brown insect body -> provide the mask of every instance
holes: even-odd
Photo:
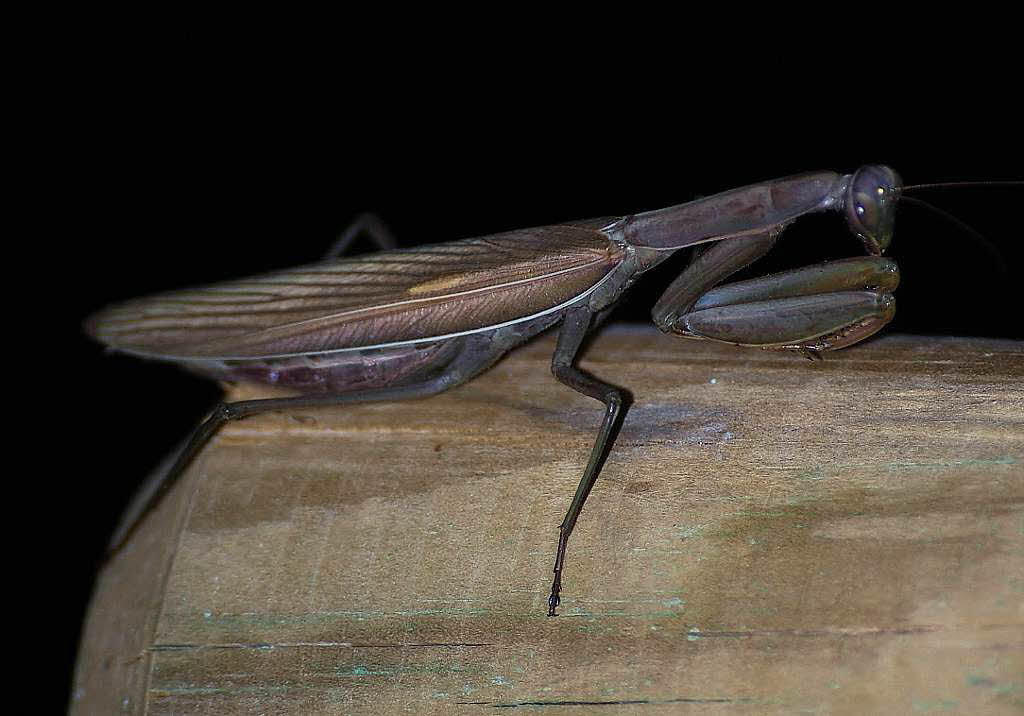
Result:
[[[515,346],[555,324],[561,324],[551,370],[561,383],[604,404],[604,417],[581,480],[560,528],[549,606],[551,616],[559,604],[566,545],[629,401],[628,393],[579,369],[574,363],[586,336],[641,274],[688,245],[706,244],[653,307],[652,319],[665,333],[813,354],[862,340],[893,318],[896,265],[880,256],[891,240],[895,205],[901,189],[897,174],[885,166],[867,166],[850,175],[819,171],[736,189],[688,203],[626,217],[587,220],[344,259],[130,301],[98,313],[86,326],[94,337],[114,350],[178,363],[215,379],[268,383],[298,392],[299,396],[222,404],[193,434],[164,479],[165,490],[222,423],[271,410],[426,397],[473,379]],[[861,238],[870,257],[824,264],[711,290],[730,275],[769,252],[782,231],[801,215],[828,210],[845,212],[849,228]],[[124,541],[138,519],[120,532],[114,544]],[[159,498],[158,491],[140,512],[142,516]]]

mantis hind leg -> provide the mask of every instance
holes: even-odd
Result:
[[[357,239],[362,236],[366,235],[378,250],[388,250],[397,248],[397,242],[387,225],[375,214],[369,213],[363,213],[356,217],[351,223],[338,237],[324,256],[324,260],[334,259],[346,253]]]
[[[205,445],[225,423],[270,411],[374,402],[392,401],[432,396],[464,383],[493,365],[508,348],[485,334],[459,339],[460,344],[454,355],[441,365],[427,367],[401,385],[355,390],[344,392],[219,403],[207,418],[195,428],[169,468],[148,486],[129,509],[110,542],[105,560],[116,554],[177,481]]]

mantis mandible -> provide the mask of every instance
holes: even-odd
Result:
[[[101,311],[87,321],[86,331],[113,350],[176,363],[212,379],[270,384],[297,392],[297,396],[222,403],[197,427],[136,522],[142,519],[222,424],[266,411],[428,397],[467,382],[493,365],[503,354],[548,328],[559,326],[551,369],[557,381],[604,404],[603,419],[578,486],[559,529],[547,614],[556,615],[568,541],[612,443],[628,402],[628,393],[579,369],[574,363],[587,334],[599,325],[639,276],[687,246],[703,245],[654,306],[651,317],[663,332],[683,337],[797,352],[810,358],[864,340],[892,319],[899,275],[896,263],[881,256],[892,240],[895,207],[902,191],[898,175],[888,167],[874,164],[847,175],[822,170],[744,187],[679,205],[628,216],[584,220],[351,258],[332,258],[313,265],[130,301]],[[789,224],[807,213],[842,211],[852,232],[862,240],[867,255],[720,286],[727,277],[766,254]]]

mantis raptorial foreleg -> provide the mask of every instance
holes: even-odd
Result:
[[[708,339],[740,345],[806,351],[833,350],[863,339],[883,326],[892,318],[895,306],[891,292],[899,281],[895,262],[879,257],[858,257],[799,269],[721,287],[705,294],[687,311],[678,316],[670,326],[671,332],[681,336]]]

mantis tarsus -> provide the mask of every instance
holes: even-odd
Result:
[[[866,166],[849,175],[820,171],[757,184],[668,208],[627,216],[579,221],[352,258],[331,258],[314,265],[131,301],[102,311],[88,320],[87,331],[116,351],[178,363],[193,371],[220,380],[266,383],[294,390],[298,396],[220,404],[194,432],[143,513],[153,506],[222,423],[267,411],[430,396],[466,382],[490,367],[506,352],[544,330],[559,326],[551,371],[560,382],[605,404],[604,417],[575,495],[560,526],[548,612],[553,616],[559,603],[567,543],[624,414],[628,393],[575,367],[575,360],[587,333],[597,327],[638,277],[683,248],[703,243],[688,266],[656,302],[651,315],[661,331],[685,337],[799,352],[808,357],[857,343],[883,327],[893,317],[898,266],[881,255],[892,239],[894,210],[902,189],[897,175],[886,166]],[[862,240],[868,254],[715,288],[727,277],[766,254],[789,224],[807,213],[842,211],[852,232]]]

